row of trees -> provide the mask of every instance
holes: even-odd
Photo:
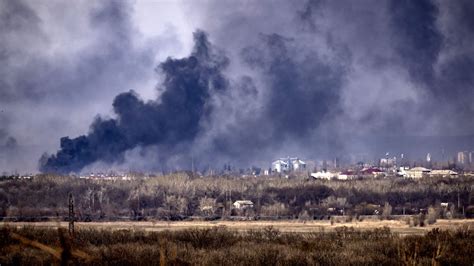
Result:
[[[232,215],[267,218],[297,218],[303,216],[312,219],[320,219],[336,215],[377,215],[384,217],[394,215],[427,213],[430,206],[439,214],[448,217],[468,217],[473,215],[474,196],[473,198],[474,179],[468,177],[450,178],[424,178],[419,180],[397,179],[368,179],[343,181],[337,180],[323,180],[266,178],[216,177],[194,177],[179,173],[163,176],[155,176],[127,181],[88,180],[69,177],[53,176],[37,176],[29,180],[0,180],[0,216],[26,220],[67,216],[67,205],[68,193],[73,193],[75,200],[77,218],[83,220],[112,219],[182,219],[192,216],[215,218]],[[232,203],[238,200],[251,200],[255,207],[242,210],[232,209]]]

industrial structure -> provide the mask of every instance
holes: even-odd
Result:
[[[272,172],[281,173],[286,173],[294,171],[305,171],[306,169],[306,163],[298,158],[299,157],[292,158],[288,157],[286,158],[281,158],[273,162],[271,167],[272,171]]]

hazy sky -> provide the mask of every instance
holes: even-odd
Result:
[[[288,1],[75,1],[0,0],[0,171],[37,171],[39,159],[44,152],[43,170],[65,172],[119,167],[147,170],[187,168],[191,157],[196,157],[200,166],[230,162],[236,165],[246,165],[288,155],[316,158],[348,153],[376,153],[381,148],[367,140],[373,138],[416,136],[461,136],[474,134],[474,94],[474,2],[468,0],[450,1],[432,0]],[[60,148],[60,138],[68,137]]]

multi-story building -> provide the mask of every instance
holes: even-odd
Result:
[[[457,163],[462,164],[472,164],[473,162],[473,152],[463,151],[461,151],[457,153]]]
[[[388,168],[394,166],[398,165],[397,164],[397,158],[395,157],[391,158],[381,158],[380,161],[380,166],[383,167]]]
[[[272,171],[275,172],[279,173],[295,171],[302,171],[306,170],[306,163],[298,158],[292,158],[288,157],[286,158],[281,158],[277,160],[272,163]]]

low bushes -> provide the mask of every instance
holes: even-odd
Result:
[[[453,231],[443,231],[435,229],[422,236],[411,236],[401,237],[392,233],[387,227],[368,231],[361,231],[345,227],[338,228],[333,232],[289,233],[283,233],[272,227],[244,232],[229,230],[224,227],[216,227],[209,229],[191,229],[179,231],[148,232],[137,230],[105,230],[77,229],[75,238],[65,241],[60,239],[68,235],[62,230],[25,227],[20,229],[12,228],[0,228],[0,265],[21,265],[58,263],[58,261],[46,251],[22,243],[11,236],[16,233],[30,240],[41,243],[62,252],[62,258],[78,264],[111,265],[121,264],[126,265],[276,265],[336,265],[359,264],[375,265],[384,264],[445,264],[468,265],[474,260],[474,230],[468,229]],[[69,256],[63,256],[66,251]]]

